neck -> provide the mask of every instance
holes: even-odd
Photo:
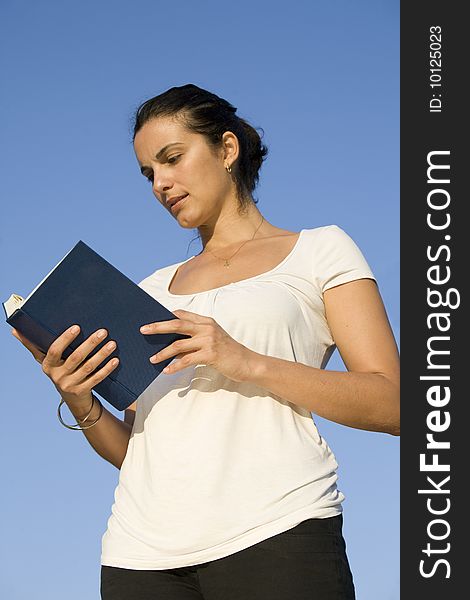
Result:
[[[199,231],[203,246],[203,251],[216,251],[220,249],[226,249],[237,245],[253,238],[263,237],[268,234],[272,226],[264,219],[263,221],[263,216],[254,204],[250,204],[245,213],[241,215],[237,212],[230,214],[220,215],[213,226],[207,225],[199,227]]]

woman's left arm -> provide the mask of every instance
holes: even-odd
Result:
[[[399,357],[396,344],[377,285],[372,279],[360,279],[325,290],[323,295],[327,320],[334,340],[348,371],[329,371],[282,359],[256,354],[250,370],[249,380],[290,402],[306,409],[326,419],[354,428],[400,435]]]

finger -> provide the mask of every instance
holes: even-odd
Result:
[[[184,334],[193,335],[196,331],[196,324],[179,319],[171,319],[173,320],[156,322],[144,325],[140,328],[140,332],[145,335],[149,335],[163,333],[176,332]]]
[[[44,360],[44,366],[56,367],[62,365],[62,355],[64,351],[78,335],[80,331],[80,327],[77,325],[73,325],[64,331],[62,334],[58,336],[50,346]]]
[[[30,351],[33,356],[38,362],[42,362],[46,355],[40,350],[30,341],[26,338],[17,330],[14,327],[12,330],[12,335],[17,339]]]
[[[78,365],[78,369],[74,370],[70,377],[73,384],[76,385],[80,384],[92,375],[103,362],[116,348],[116,341],[111,340],[92,356]]]
[[[200,323],[202,324],[210,322],[213,320],[212,317],[209,317],[192,312],[181,309],[177,309],[172,312],[180,319],[184,319],[196,323]]]
[[[183,355],[182,357],[175,360],[164,369],[163,368],[163,373],[168,374],[173,374],[182,370],[194,364],[207,364],[204,358],[203,353],[204,352],[201,351]]]
[[[76,371],[84,362],[92,351],[96,349],[104,341],[108,335],[107,329],[99,329],[92,334],[68,356],[63,365],[64,368],[67,372],[72,373]]]
[[[181,353],[188,353],[193,352],[201,348],[201,341],[194,338],[189,338],[191,339],[179,340],[174,342],[154,355],[151,356],[149,360],[154,364],[156,364],[162,361],[175,356]]]
[[[85,381],[88,388],[92,389],[102,381],[113,371],[118,367],[120,362],[119,359],[116,357],[106,363],[101,369],[94,373],[89,377]]]

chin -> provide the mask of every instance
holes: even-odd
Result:
[[[198,226],[187,222],[186,220],[182,221],[181,222],[177,220],[178,225],[183,228],[186,229],[193,229],[197,227]]]
[[[191,218],[184,215],[180,215],[178,214],[175,218],[175,219],[180,227],[187,229],[192,229],[197,228],[201,225],[200,220]]]
[[[202,214],[198,211],[185,210],[183,209],[174,217],[178,224],[180,226],[185,229],[195,229],[200,227],[204,225],[208,220],[206,215]]]

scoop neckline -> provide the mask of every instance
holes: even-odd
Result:
[[[169,291],[169,288],[174,277],[179,267],[193,259],[196,255],[191,256],[189,259],[176,264],[175,268],[171,270],[170,275],[165,285],[165,291],[168,296],[176,298],[193,297],[230,287],[249,281],[255,280],[274,272],[282,266],[295,252],[300,242],[305,229],[301,229],[298,233],[299,233],[298,237],[292,249],[280,263],[271,269],[262,273],[227,284],[198,292],[186,294],[175,294]]]

